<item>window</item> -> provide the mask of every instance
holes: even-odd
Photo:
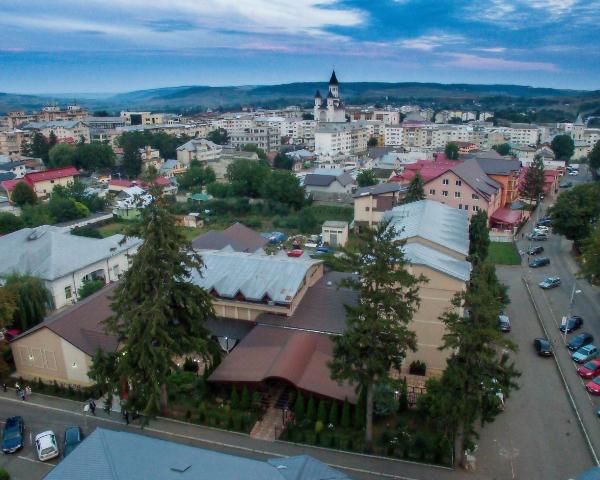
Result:
[[[448,191],[442,191],[442,195],[446,197],[448,196]]]
[[[370,211],[370,207],[368,205],[366,208],[365,206],[365,211]]]
[[[479,199],[479,196],[476,194],[472,194],[472,199],[477,200]]]
[[[469,205],[465,204],[464,206],[464,210],[467,210],[468,212],[469,208]]]
[[[444,184],[442,185],[449,185],[449,180],[447,179],[443,179],[442,183]]]
[[[429,192],[430,195],[435,195],[436,191],[435,189],[430,189]]]
[[[462,184],[461,180],[456,180],[455,184],[457,185],[455,186],[461,186]]]
[[[66,299],[70,299],[72,296],[72,290],[71,286],[66,286],[64,290]]]
[[[461,204],[459,204],[458,208],[461,209],[462,209],[463,205]]]
[[[479,211],[479,207],[475,205],[472,207],[473,211],[479,212],[477,211]]]
[[[461,197],[461,193],[459,192],[454,192],[454,194],[455,198],[459,198]]]

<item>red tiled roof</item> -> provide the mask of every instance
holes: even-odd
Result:
[[[79,174],[79,171],[75,167],[69,166],[71,167],[58,168],[37,172],[28,173],[25,177],[26,181],[31,184],[36,182],[54,180],[67,177],[75,176]]]
[[[169,180],[167,178],[163,177],[157,177],[154,182],[155,185],[163,187],[166,186],[170,186],[171,184]]]
[[[0,183],[4,189],[8,192],[12,192],[12,191],[17,184],[24,181],[23,177],[22,179],[17,179],[7,180],[3,181]]]
[[[121,179],[111,179],[109,182],[109,186],[130,187],[136,185],[136,182],[131,180]]]
[[[522,216],[522,210],[514,210],[507,207],[501,207],[494,212],[491,217],[491,221],[509,225],[516,225],[521,222]]]
[[[415,177],[417,172],[419,172],[421,176],[426,183],[435,178],[436,178],[460,163],[460,162],[444,160],[440,161],[419,160],[415,163],[406,165],[403,173],[396,177],[392,178],[393,181],[402,181],[395,178],[398,178],[406,180],[410,180]]]

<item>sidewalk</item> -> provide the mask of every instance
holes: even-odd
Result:
[[[381,479],[385,478],[407,480],[452,479],[460,478],[465,473],[441,467],[431,466],[385,458],[364,455],[278,441],[272,442],[254,439],[245,434],[216,429],[158,417],[142,430],[146,433],[185,443],[198,442],[198,446],[236,455],[262,459],[293,456],[308,454],[334,467],[345,471],[353,479]],[[106,414],[99,405],[95,417],[89,413],[85,417],[83,409],[85,403],[34,393],[24,402],[17,398],[14,389],[10,389],[5,393],[0,391],[0,401],[20,402],[29,406],[36,406],[48,410],[81,417],[79,423],[83,426],[87,424],[90,428],[99,423],[107,427],[132,430],[140,430],[139,421],[133,422],[127,426],[119,413]],[[474,480],[478,475],[469,474]]]

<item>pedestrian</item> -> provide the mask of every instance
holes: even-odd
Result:
[[[27,396],[30,396],[32,392],[31,388],[30,386],[26,386],[25,388],[25,392]]]
[[[125,409],[123,414],[126,424],[129,425],[129,412]]]
[[[7,387],[6,383],[3,383],[2,386],[3,392],[7,392]]]
[[[24,388],[22,389],[20,389],[20,396],[23,402],[24,401],[26,400],[26,392]]]
[[[89,403],[89,408],[93,415],[95,416],[95,412],[96,406],[95,402],[92,398]]]

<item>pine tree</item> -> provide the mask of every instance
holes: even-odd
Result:
[[[175,217],[170,213],[158,188],[154,187],[150,190],[154,200],[142,211],[137,233],[144,239],[129,268],[116,288],[112,305],[113,315],[106,322],[107,329],[116,334],[122,347],[114,371],[113,381],[116,389],[125,380],[131,385],[130,404],[134,398],[136,405],[129,405],[130,409],[136,408],[149,418],[167,409],[167,376],[175,369],[174,358],[193,353],[210,362],[212,349],[210,334],[203,324],[214,315],[211,298],[207,292],[193,282],[193,277],[201,275],[202,259],[193,249],[182,233],[175,227]]]
[[[523,196],[531,201],[539,201],[540,197],[543,192],[544,184],[545,180],[543,158],[537,154],[532,164],[528,167],[521,185],[520,186],[520,191]]]
[[[317,419],[325,424],[327,421],[328,417],[327,413],[327,409],[325,401],[322,398],[319,402],[317,412]]]
[[[316,411],[315,402],[313,396],[311,395],[308,401],[308,403],[306,413],[306,417],[309,421],[314,422],[316,421]]]
[[[406,195],[404,199],[404,203],[410,203],[418,201],[425,199],[425,195],[424,190],[425,183],[422,177],[418,171],[415,176],[409,184]]]
[[[448,142],[446,145],[445,149],[445,153],[446,157],[450,160],[458,160],[459,156],[459,148],[457,144],[453,142]]]
[[[469,229],[469,257],[472,262],[485,261],[488,255],[489,246],[490,244],[489,231],[487,227],[488,218],[486,211],[481,210],[471,218]]]
[[[350,407],[350,405],[347,399],[345,399],[343,405],[342,409],[341,422],[340,422],[342,427],[345,428],[350,428],[351,424]]]
[[[420,303],[418,293],[419,287],[426,279],[421,276],[417,277],[408,271],[409,263],[403,252],[404,240],[397,239],[395,230],[389,226],[389,222],[384,221],[374,229],[365,228],[358,234],[357,248],[343,248],[344,262],[349,271],[358,272],[358,275],[345,279],[342,284],[355,290],[359,297],[356,305],[345,305],[347,316],[346,331],[333,339],[334,344],[333,361],[329,364],[333,380],[346,380],[359,387],[366,396],[366,449],[371,451],[373,437],[372,426],[374,385],[387,381],[391,368],[400,369],[408,350],[416,350],[416,335],[407,328]]]
[[[294,417],[296,422],[302,422],[302,421],[305,417],[305,410],[303,394],[299,391],[295,401],[294,408]]]
[[[407,381],[405,377],[402,381],[401,387],[398,404],[398,413],[402,413],[408,410],[408,390]]]
[[[237,389],[234,385],[232,388],[231,398],[230,396],[231,408],[233,410],[237,410],[239,407],[239,396],[238,394]]]
[[[354,408],[354,417],[353,421],[355,429],[362,429],[365,427],[366,413],[365,402],[366,404],[366,397],[364,393],[364,389],[363,388],[359,397],[357,403]]]
[[[337,426],[339,413],[338,412],[338,402],[335,400],[333,400],[330,408],[329,415],[329,423],[333,425],[333,426]]]
[[[251,397],[248,389],[245,385],[242,390],[241,400],[240,402],[240,406],[242,410],[249,410],[251,406]]]

